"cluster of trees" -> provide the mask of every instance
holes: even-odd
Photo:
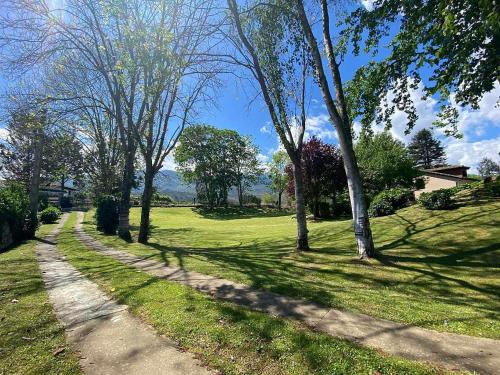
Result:
[[[220,129],[207,125],[195,125],[185,129],[174,152],[174,157],[184,182],[195,184],[198,201],[207,203],[211,208],[218,206],[228,206],[228,193],[231,188],[237,189],[239,203],[241,207],[248,198],[247,191],[258,179],[263,172],[257,158],[258,150],[249,137],[244,137],[234,130]]]
[[[186,125],[191,123],[199,105],[207,101],[220,73],[237,71],[237,76],[245,74],[258,87],[276,132],[290,161],[297,223],[297,250],[309,249],[305,205],[304,169],[310,161],[304,151],[308,99],[314,84],[318,87],[338,138],[352,211],[354,232],[360,258],[375,255],[363,184],[363,170],[358,163],[353,140],[352,123],[359,117],[367,130],[374,120],[390,126],[390,118],[396,107],[406,111],[410,129],[418,117],[408,90],[424,83],[426,95],[438,95],[443,108],[437,124],[454,133],[457,114],[450,105],[449,94],[454,89],[458,104],[477,105],[479,98],[497,82],[497,13],[494,5],[484,3],[475,8],[466,0],[406,2],[398,0],[376,0],[373,9],[358,8],[345,19],[332,19],[343,12],[333,12],[337,2],[292,0],[249,1],[223,0],[161,0],[139,1],[111,0],[67,0],[60,9],[49,3],[27,0],[3,0],[8,15],[0,19],[2,62],[42,82],[31,94],[36,105],[65,118],[82,136],[88,162],[87,172],[100,194],[117,193],[120,199],[118,234],[130,240],[129,219],[130,196],[137,168],[145,171],[139,241],[146,243],[149,231],[149,215],[154,179],[166,157],[173,151]],[[358,69],[352,82],[345,86],[340,64],[350,53],[354,61],[363,44],[367,51],[377,51],[383,40],[389,47],[388,56],[381,61],[374,60]],[[229,182],[225,177],[217,189],[204,187],[208,199],[223,202]],[[402,28],[387,44],[391,26],[396,20]],[[433,72],[425,83],[419,74],[424,67]],[[330,28],[337,21],[345,21],[344,28]],[[387,92],[395,92],[395,98],[388,103]],[[242,196],[245,185],[236,182]],[[371,141],[366,141],[366,147],[375,147]]]

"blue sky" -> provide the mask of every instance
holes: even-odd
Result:
[[[279,147],[278,139],[274,131],[266,108],[261,98],[252,101],[257,92],[254,86],[245,81],[240,81],[229,75],[223,78],[224,86],[215,94],[217,105],[201,109],[197,121],[210,124],[218,127],[234,129],[243,134],[252,136],[261,153],[260,158],[264,163]],[[479,109],[475,111],[468,108],[459,108],[460,118],[460,130],[463,135],[462,139],[450,138],[436,131],[436,135],[444,143],[449,164],[463,164],[471,167],[472,172],[476,171],[477,163],[484,157],[489,157],[499,162],[500,142],[500,107],[496,103],[500,97],[500,84],[494,90],[484,96]],[[316,135],[329,143],[337,144],[336,132],[330,122],[319,91],[316,87],[311,86],[308,114],[308,136]],[[421,100],[421,89],[412,93],[420,117],[411,135],[405,135],[406,118],[403,113],[396,112],[393,117],[392,135],[407,143],[413,134],[421,128],[430,127],[437,114],[437,104],[432,98],[425,101]],[[369,56],[353,57],[349,55],[340,67],[344,82],[351,78],[356,68],[368,61]],[[0,74],[0,99],[10,86],[5,77]],[[170,157],[163,166],[169,170],[175,167]],[[7,134],[0,123],[0,139]],[[372,0],[362,0],[363,5],[369,7]]]

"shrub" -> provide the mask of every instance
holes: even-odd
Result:
[[[244,194],[243,197],[243,204],[252,205],[256,205],[260,207],[261,203],[261,199],[257,196],[252,194]]]
[[[407,189],[395,188],[386,190],[376,195],[371,202],[368,212],[369,216],[374,217],[382,216],[386,216],[392,214],[397,210],[404,207],[409,206],[414,199],[413,192]]]
[[[40,221],[44,224],[50,224],[56,222],[59,218],[61,214],[61,210],[56,207],[53,206],[49,206],[40,213]]]
[[[331,216],[330,204],[327,202],[321,201],[318,203],[319,213],[319,217],[322,218],[330,218]]]
[[[48,199],[48,195],[45,193],[41,193],[39,196],[38,205],[38,209],[40,212],[44,210],[49,206]]]
[[[485,183],[485,189],[489,195],[490,195],[493,197],[500,197],[500,179],[498,176],[496,179],[491,181],[487,183]]]
[[[418,201],[424,208],[432,210],[439,210],[450,209],[452,206],[452,201],[451,196],[452,198],[453,192],[449,189],[442,189],[431,192],[425,192],[421,194]]]
[[[110,195],[99,197],[97,203],[96,216],[97,230],[98,230],[107,234],[115,234],[118,227],[118,202],[115,197]]]
[[[25,225],[29,216],[29,198],[25,191],[24,187],[22,185],[15,183],[11,183],[0,190],[0,227],[3,228],[4,224],[8,225],[13,241],[16,241],[23,238],[25,233]]]
[[[334,217],[345,216],[350,217],[352,216],[352,212],[351,208],[349,195],[346,189],[344,191],[338,194],[337,195],[335,200],[332,204],[332,213]]]

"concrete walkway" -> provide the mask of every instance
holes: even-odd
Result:
[[[463,369],[484,374],[500,374],[500,341],[484,338],[439,332],[378,319],[365,315],[334,309],[326,308],[304,300],[291,298],[270,292],[254,289],[246,285],[174,267],[166,266],[161,262],[154,259],[142,258],[120,250],[106,246],[84,232],[82,224],[84,216],[83,212],[79,212],[76,229],[77,237],[86,245],[108,256],[153,275],[189,286],[218,298],[226,300],[260,311],[279,316],[296,319],[319,331],[377,349],[389,354],[432,363],[451,369]]]
[[[128,375],[129,374],[208,375],[217,373],[208,370],[189,354],[178,350],[174,342],[156,334],[153,329],[130,314],[125,306],[118,304],[107,296],[92,282],[87,279],[64,259],[57,250],[54,242],[69,214],[64,214],[59,224],[50,235],[37,245],[36,250],[49,298],[55,309],[56,314],[65,327],[68,341],[80,355],[80,364],[85,374]]]

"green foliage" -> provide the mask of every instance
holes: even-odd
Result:
[[[424,128],[418,132],[416,134],[412,139],[408,147],[409,152],[413,159],[414,159],[417,166],[427,169],[436,166],[443,165],[446,161],[446,155],[443,147],[440,141],[434,138],[430,130]]]
[[[40,194],[39,195],[38,206],[38,210],[41,211],[42,211],[48,207],[49,205],[48,200],[48,196],[46,193],[42,193]]]
[[[436,191],[428,192],[424,192],[419,196],[418,202],[425,208],[431,210],[444,210],[452,208],[452,198],[453,192],[449,189],[441,189]]]
[[[21,184],[15,183],[9,183],[8,185],[0,189],[0,224],[8,223],[14,241],[20,240],[24,237],[25,229],[25,224],[29,215],[29,198]]]
[[[58,220],[61,215],[61,210],[58,208],[53,206],[49,206],[40,213],[40,221],[44,224],[49,224],[54,223]]]
[[[207,125],[195,125],[185,129],[175,150],[174,157],[184,182],[195,183],[199,202],[207,202],[211,207],[225,205],[227,204],[228,192],[231,187],[236,187],[239,193],[240,203],[248,187],[257,180],[261,172],[257,158],[258,150],[248,137],[243,137],[234,130],[220,129]]]
[[[470,105],[476,109],[484,93],[490,92],[498,80],[498,32],[499,18],[498,4],[493,1],[443,0],[427,1],[376,0],[370,10],[360,6],[346,20],[347,27],[343,33],[345,47],[343,52],[347,53],[347,46],[354,48],[354,55],[369,52],[376,56],[381,48],[389,48],[389,52],[382,61],[372,61],[358,70],[349,85],[349,94],[354,118],[359,115],[364,126],[369,126],[375,120],[390,126],[392,114],[396,108],[406,113],[408,117],[408,128],[412,129],[418,118],[411,91],[422,87],[424,97],[436,97],[441,105],[442,114],[437,122],[441,125],[452,125],[445,129],[452,134],[457,134],[456,114],[450,105],[450,93],[455,92],[454,102],[460,105]],[[397,32],[393,33],[393,25],[397,25]],[[389,93],[395,97],[388,98]]]
[[[488,194],[493,197],[500,197],[500,178],[497,177],[497,178],[487,183],[485,183],[485,189]]]
[[[275,203],[275,201],[272,195],[268,193],[266,193],[261,196],[261,200],[263,204],[270,205]]]
[[[97,229],[102,232],[108,234],[115,234],[118,227],[118,201],[115,197],[110,195],[106,195],[98,198],[96,212],[96,219]]]
[[[414,200],[414,194],[411,190],[398,188],[389,189],[382,192],[375,196],[370,205],[368,212],[371,217],[375,217],[391,215],[397,210],[405,207],[411,204]]]
[[[335,217],[352,217],[352,211],[351,207],[349,194],[346,188],[334,197],[336,198],[332,202],[332,215]]]
[[[483,177],[490,177],[496,175],[500,173],[500,165],[492,160],[492,159],[487,158],[483,158],[480,162],[478,168],[479,174]]]
[[[408,188],[413,186],[415,178],[418,174],[415,164],[408,151],[402,142],[393,138],[389,132],[384,132],[372,136],[368,134],[363,135],[355,147],[355,151],[366,192],[370,195],[373,196],[385,189],[400,187]]]
[[[174,200],[169,195],[156,193],[153,195],[153,199],[152,199],[154,203],[167,204],[173,204],[174,202]]]
[[[66,196],[62,196],[60,200],[61,209],[62,208],[71,208],[73,206],[72,199],[70,197]]]
[[[243,204],[254,205],[260,206],[261,204],[261,198],[258,197],[258,196],[251,194],[247,194],[243,195]]]
[[[268,175],[270,179],[270,187],[273,192],[278,194],[280,198],[287,187],[288,183],[288,176],[285,170],[286,167],[289,162],[289,158],[286,152],[281,150],[273,154],[271,163],[268,163],[269,170]],[[281,206],[281,202],[279,200],[278,205]]]

